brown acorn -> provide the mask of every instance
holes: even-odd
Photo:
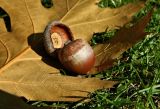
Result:
[[[49,55],[53,56],[57,55],[55,51],[58,49],[63,48],[65,44],[66,43],[71,40],[72,42],[73,38],[72,33],[70,29],[65,25],[61,23],[58,21],[54,21],[47,25],[46,29],[45,27],[44,36],[44,45],[46,50]]]
[[[87,74],[87,73],[93,66],[95,62],[95,56],[93,51],[90,45],[85,41],[81,39],[76,39],[78,40],[75,40],[71,42],[65,46],[63,47],[65,48],[60,49],[59,53],[58,54],[59,59],[60,61],[66,69],[67,69],[78,74]]]
[[[71,30],[65,25],[59,22],[55,21],[53,22],[47,26],[44,32],[44,42],[45,48],[49,55],[56,57],[58,56],[58,58],[64,67],[70,71],[74,72],[78,74],[87,74],[87,73],[93,66],[95,62],[95,56],[93,51],[90,45],[85,41],[81,39],[79,39],[73,40],[73,38]]]

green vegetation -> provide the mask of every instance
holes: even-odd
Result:
[[[98,44],[99,43],[104,43],[108,40],[112,38],[112,36],[114,36],[117,31],[118,30],[108,30],[110,31],[99,33],[95,33],[92,38],[90,42],[91,46],[94,46]],[[98,37],[97,38],[97,36],[98,36]]]
[[[119,7],[126,4],[133,2],[136,2],[138,0],[101,0],[98,4],[99,7],[104,8],[108,7],[115,8]]]

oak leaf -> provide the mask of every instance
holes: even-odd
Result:
[[[24,0],[18,1],[20,0],[9,1],[1,0],[0,3],[1,8],[5,10],[9,15],[11,19],[12,32],[0,31],[0,40],[1,46],[7,55],[3,56],[3,57],[0,55],[1,58],[3,58],[4,56],[3,64],[1,60],[0,65],[0,67],[7,63],[18,55],[22,53],[28,46],[27,40],[28,36],[34,33],[43,32],[46,25],[53,20],[57,20],[62,18],[74,5],[74,4],[78,2],[78,0],[70,0],[70,2],[66,2],[69,0],[54,0],[54,4],[55,6],[49,9],[44,8],[41,4],[41,1],[39,0],[35,0],[34,2],[31,0]]]
[[[127,22],[131,21],[131,16],[138,11],[143,7],[143,3],[139,2],[135,4],[130,4],[117,9],[112,9],[108,8],[104,9],[99,8],[96,4],[96,0],[54,0],[54,7],[49,9],[45,9],[41,4],[40,0],[17,0],[11,1],[1,0],[0,5],[8,14],[11,19],[12,32],[0,31],[0,47],[2,48],[0,51],[0,68],[0,89],[7,92],[18,96],[22,96],[30,100],[58,101],[76,101],[86,97],[89,93],[94,91],[98,89],[106,88],[110,88],[118,82],[112,81],[101,80],[96,78],[86,78],[66,76],[62,76],[60,73],[60,67],[57,67],[58,61],[49,57],[46,53],[43,47],[42,39],[43,35],[42,33],[46,25],[53,20],[59,20],[69,26],[73,32],[75,38],[82,38],[88,41],[93,33],[103,31],[107,28],[115,28],[118,26],[123,26]],[[129,8],[127,7],[131,7],[128,11],[124,11]]]
[[[102,32],[104,32],[106,29],[111,30],[109,29],[114,29],[118,27],[121,27],[128,22],[132,20],[132,16],[141,9],[144,5],[144,3],[142,2],[135,2],[134,4],[130,4],[123,6],[122,7],[113,9],[109,8],[100,8],[96,5],[95,4],[97,0],[82,0],[82,1],[70,10],[60,21],[64,23],[70,27],[73,33],[75,39],[80,38],[89,41],[93,35],[93,33]]]

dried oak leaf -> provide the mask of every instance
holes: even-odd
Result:
[[[78,2],[78,0],[70,0],[70,2],[66,2],[69,0],[54,0],[54,2],[55,6],[49,9],[44,8],[41,4],[41,1],[39,0],[31,1],[33,0],[20,0],[22,1],[17,0],[11,1],[1,0],[0,3],[0,7],[6,11],[9,15],[11,19],[12,31],[13,32],[0,31],[0,46],[3,50],[7,55],[2,55],[0,54],[1,59],[0,66],[1,67],[8,62],[13,59],[18,55],[22,53],[28,46],[27,40],[28,36],[34,33],[43,32],[46,25],[51,21],[56,19],[60,19]],[[4,27],[4,25],[0,26],[0,27]],[[0,20],[1,21],[1,25],[2,24],[2,20]]]
[[[151,18],[153,9],[151,11],[147,13],[147,15],[140,19],[134,26],[130,27],[130,28],[125,26],[120,29],[114,37],[105,44],[101,44],[97,45],[94,49],[94,51],[96,55],[96,61],[95,65],[91,71],[91,73],[95,73],[100,72],[108,68],[112,67],[117,58],[124,52],[135,44],[142,39],[148,34],[144,32],[144,30]]]
[[[7,12],[11,19],[12,32],[0,31],[0,48],[2,48],[0,51],[0,58],[0,67],[1,65],[0,74],[0,89],[7,92],[18,96],[22,96],[30,100],[58,101],[76,101],[86,97],[89,93],[94,91],[98,89],[107,88],[111,88],[117,82],[113,81],[102,80],[95,78],[85,78],[66,76],[61,76],[58,69],[48,64],[47,62],[43,61],[43,56],[39,55],[39,53],[45,54],[42,43],[37,43],[36,39],[30,38],[34,46],[33,48],[27,44],[30,36],[41,37],[41,34],[34,34],[37,33],[42,33],[47,23],[53,20],[59,20],[65,23],[70,26],[73,31],[75,38],[82,38],[86,40],[89,40],[94,32],[104,31],[104,28],[108,27],[111,28],[115,28],[115,26],[122,26],[127,22],[131,21],[131,16],[138,11],[143,7],[143,2],[139,2],[135,4],[130,4],[117,9],[102,9],[98,8],[96,4],[96,0],[54,0],[54,8],[46,9],[41,5],[40,0],[17,0],[11,1],[1,0],[0,3],[1,8]],[[57,62],[48,57],[48,61],[55,63]],[[129,11],[124,11],[130,7]],[[35,50],[34,49],[40,50],[38,52]],[[88,26],[91,24],[93,26]],[[98,16],[95,18],[93,17]],[[106,23],[111,22],[113,23]],[[85,26],[85,32],[84,28]]]
[[[127,5],[121,6],[123,7],[113,9],[109,8],[100,8],[96,5],[95,4],[97,0],[81,0],[81,2],[71,9],[60,21],[64,23],[70,27],[73,33],[75,39],[80,38],[89,41],[93,35],[93,33],[102,32],[104,32],[106,29],[111,30],[109,29],[114,29],[118,27],[123,27],[123,25],[132,20],[132,16],[137,12],[143,7],[144,7],[144,2],[139,2],[131,3]]]

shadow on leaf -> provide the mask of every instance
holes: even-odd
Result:
[[[21,100],[21,98],[14,95],[8,93],[1,90],[0,91],[0,109],[63,109],[60,107],[38,107],[30,105],[26,103],[25,104],[25,100],[24,102],[22,98]]]
[[[42,61],[47,64],[60,70],[61,74],[63,75],[78,76],[73,72],[69,71],[65,69],[58,59],[58,57],[56,57],[54,58],[47,54],[47,53],[44,47],[43,38],[43,33],[37,33],[30,35],[28,38],[28,44],[32,47],[30,48],[38,54],[38,55],[42,56]]]
[[[22,99],[14,95],[8,93],[1,90],[0,91],[0,109],[54,109],[50,107],[37,107],[26,104]]]

